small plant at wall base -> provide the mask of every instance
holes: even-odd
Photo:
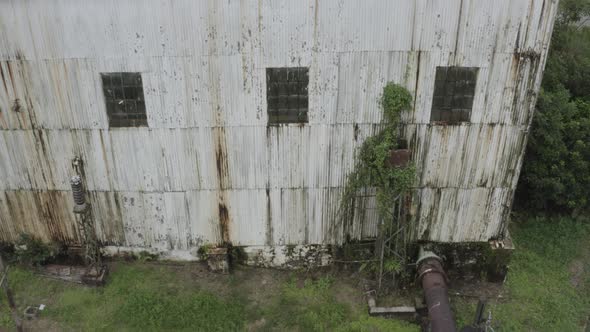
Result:
[[[18,263],[36,266],[45,264],[53,260],[62,253],[62,248],[56,243],[47,244],[27,234],[21,234],[19,239],[15,246],[14,256]]]
[[[384,88],[381,104],[384,112],[384,121],[382,129],[375,135],[366,139],[359,151],[355,168],[349,176],[340,204],[339,219],[348,224],[354,218],[356,197],[363,188],[375,188],[378,216],[383,221],[388,221],[395,217],[392,212],[395,201],[410,189],[415,177],[415,167],[411,164],[405,167],[397,167],[389,164],[390,151],[398,148],[400,119],[401,112],[410,108],[412,103],[412,96],[405,88],[390,81]],[[386,232],[393,223],[383,222],[379,231]],[[402,262],[389,262],[388,267],[397,266],[394,272],[399,272]]]
[[[209,254],[210,250],[214,248],[214,245],[209,243],[202,245],[198,250],[198,255],[200,260],[205,261],[209,258]]]

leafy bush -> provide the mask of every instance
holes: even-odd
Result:
[[[155,261],[158,259],[159,255],[155,253],[151,253],[147,251],[143,250],[139,252],[136,257],[141,262]]]
[[[537,102],[537,109],[534,117],[516,198],[517,205],[529,209],[557,212],[572,212],[577,214],[590,208],[590,93],[587,88],[590,84],[590,28],[581,26],[577,23],[581,18],[590,14],[590,0],[566,0],[561,3],[561,10],[556,23],[552,40],[552,48],[549,55],[544,76],[543,86]]]
[[[34,265],[36,266],[45,264],[54,259],[63,252],[61,246],[55,243],[47,244],[27,234],[22,234],[19,239],[14,248],[15,249],[14,254],[16,261],[22,264]]]
[[[590,194],[590,104],[579,99],[572,100],[567,90],[563,87],[558,90],[541,93],[537,105],[538,111],[535,117],[523,168],[519,190],[519,203],[529,208],[558,211],[573,211],[587,209],[589,205],[588,198]]]

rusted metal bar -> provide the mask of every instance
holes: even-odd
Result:
[[[432,332],[452,332],[456,331],[456,327],[450,305],[448,293],[447,277],[442,266],[440,258],[431,252],[421,250],[419,259],[417,263],[418,267],[418,280],[421,282],[428,310],[428,313]]]

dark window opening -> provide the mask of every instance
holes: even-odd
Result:
[[[301,123],[308,123],[308,85],[309,81],[308,68],[302,67],[295,67],[291,68],[266,68],[267,86],[267,94],[268,120],[268,124]]]
[[[435,83],[430,121],[434,122],[457,123],[470,121],[471,113],[475,91],[477,76],[479,67],[437,67],[436,72]]]
[[[119,73],[101,73],[102,82],[106,105],[106,108],[110,127],[134,127],[147,126],[147,120],[144,97],[142,82],[141,73],[125,72]]]

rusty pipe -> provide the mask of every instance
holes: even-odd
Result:
[[[421,282],[426,302],[428,309],[428,313],[432,332],[456,332],[456,326],[450,306],[449,298],[448,294],[447,277],[442,266],[440,258],[430,251],[426,251],[421,248],[419,258],[417,262],[418,270],[418,281]]]

